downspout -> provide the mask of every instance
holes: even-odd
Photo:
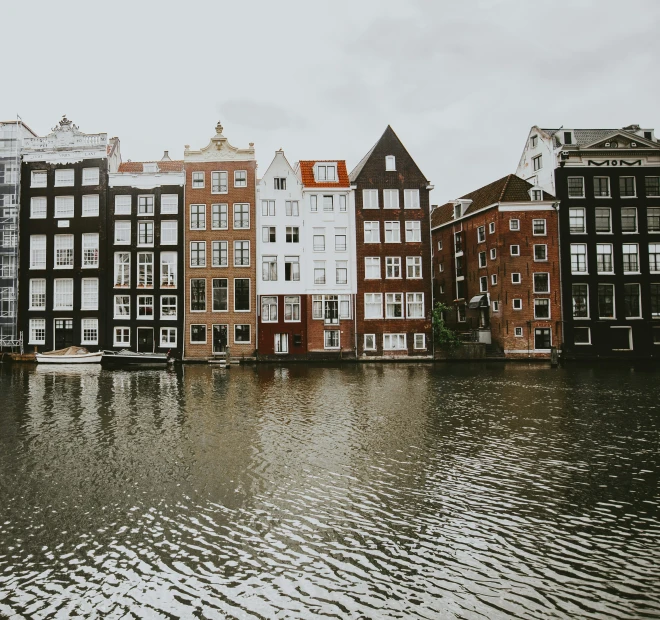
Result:
[[[186,195],[187,173],[185,166],[185,154],[184,157],[184,173],[183,196],[182,214],[183,220],[183,246],[182,250],[183,254],[183,273],[181,279],[183,283],[183,332],[182,337],[183,341],[182,352],[182,363],[186,355],[186,346],[188,341],[186,331],[187,323],[186,314],[187,304],[186,293],[188,288],[188,284],[186,278],[188,274],[187,273],[186,264],[187,266],[186,255],[187,242],[186,235],[187,228],[186,224],[188,211],[186,208]]]
[[[564,337],[563,296],[562,260],[560,226],[560,216],[559,212],[560,208],[560,200],[552,204],[557,213],[557,235],[559,271],[560,312],[560,321],[562,341],[562,349],[563,351]]]

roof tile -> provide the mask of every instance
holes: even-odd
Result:
[[[350,183],[347,171],[346,162],[343,160],[302,160],[298,162],[301,175],[301,179],[304,187],[316,187],[321,188],[325,187],[329,188],[334,187],[349,187]],[[325,163],[337,163],[337,170],[338,182],[316,182],[314,175],[314,165],[317,163]]]
[[[184,168],[182,160],[171,160],[167,161],[128,162],[121,163],[117,172],[124,173],[143,173],[144,169],[143,165],[146,163],[154,163],[158,165],[159,172],[182,172]]]

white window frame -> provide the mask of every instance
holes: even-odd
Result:
[[[191,178],[191,189],[201,189],[205,187],[205,171],[192,171]]]
[[[47,219],[47,197],[37,196],[39,197],[31,197],[30,204],[30,219]]]
[[[115,195],[114,206],[114,215],[131,215],[132,209],[132,197],[130,194],[126,195],[122,194],[123,195]]]
[[[414,350],[426,350],[427,346],[426,345],[426,334],[422,333],[414,333],[413,337],[414,339]]]
[[[378,189],[362,189],[363,205],[363,209],[379,209],[378,193]]]
[[[228,223],[228,204],[226,203],[211,204],[212,211],[211,226],[211,230],[229,230]],[[215,226],[216,218],[219,224],[218,226]],[[224,218],[224,227],[222,224]]]
[[[378,320],[383,318],[383,293],[364,293],[364,320]],[[373,311],[378,303],[379,312],[378,316],[368,316],[367,309],[368,305]]]
[[[403,333],[383,333],[383,351],[398,351],[400,350],[407,351],[407,334]],[[394,338],[396,338],[396,345],[394,345]]]
[[[364,221],[364,243],[380,243],[380,227],[378,221]]]
[[[168,348],[177,346],[177,327],[160,327],[160,341],[159,348]],[[164,335],[167,337],[164,340]]]
[[[509,219],[509,229],[512,231],[519,231],[520,229],[520,220],[517,218],[513,218]]]
[[[406,279],[422,279],[422,256],[406,256]]]
[[[117,294],[113,296],[113,318],[117,320],[130,320],[131,316],[131,296],[128,294]],[[127,311],[125,313],[121,312],[123,308]]]
[[[115,326],[113,330],[113,347],[130,347],[131,337],[130,339],[131,329],[129,326]]]
[[[82,175],[82,186],[96,186],[100,184],[100,171],[98,167],[92,167],[88,168],[83,168]]]
[[[513,256],[520,256],[520,245],[516,244],[512,244],[514,245],[510,245],[510,255]]]
[[[55,180],[54,187],[73,187],[75,184],[75,171],[71,167],[66,169],[59,169],[55,170]]]
[[[401,243],[401,229],[399,221],[384,221],[385,243]],[[390,239],[388,239],[388,231],[389,233]]]
[[[243,187],[247,187],[248,177],[247,170],[234,170],[234,187],[236,188]]]
[[[523,306],[523,302],[522,298],[512,298],[512,309],[515,311],[521,311]]]
[[[98,310],[99,298],[99,278],[81,278],[81,310]]]
[[[46,310],[47,296],[47,290],[46,279],[42,278],[29,279],[29,310]],[[35,303],[35,298],[37,298],[38,303]]]
[[[82,233],[82,268],[85,269],[91,268],[95,269],[99,267],[100,244],[99,237],[99,233]]]
[[[132,228],[130,220],[116,220],[114,228],[114,245],[131,245],[131,238]]]
[[[54,218],[59,219],[71,219],[75,217],[75,201],[74,196],[55,196],[54,203]]]
[[[420,209],[420,198],[419,189],[404,189],[404,209]]]
[[[161,206],[160,212],[164,215],[169,215],[178,214],[178,198],[179,198],[177,194],[162,194],[160,202]]]

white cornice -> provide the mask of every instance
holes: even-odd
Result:
[[[216,126],[216,134],[212,137],[207,146],[197,150],[193,150],[186,144],[184,154],[184,161],[189,162],[242,161],[255,159],[255,152],[253,143],[251,142],[248,149],[242,149],[232,146],[227,139],[222,133],[222,126],[219,122]]]
[[[109,174],[109,187],[132,187],[140,189],[148,189],[161,186],[178,185],[185,186],[185,172],[170,172],[168,173],[113,173]]]

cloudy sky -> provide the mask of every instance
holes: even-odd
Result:
[[[158,159],[166,148],[173,158],[182,158],[185,143],[196,149],[207,144],[219,119],[230,142],[238,147],[254,141],[261,170],[265,171],[276,149],[282,147],[291,162],[304,158],[346,159],[350,171],[390,123],[435,188],[431,201],[442,203],[515,171],[529,128],[534,124],[549,127],[619,127],[633,123],[660,129],[657,65],[660,54],[660,3],[656,0],[557,0],[551,1],[509,0],[333,0],[186,1],[20,2],[3,3],[3,47],[6,51],[0,117],[10,120],[18,113],[38,134],[46,134],[65,112],[84,132],[106,132],[121,138],[123,160]]]

